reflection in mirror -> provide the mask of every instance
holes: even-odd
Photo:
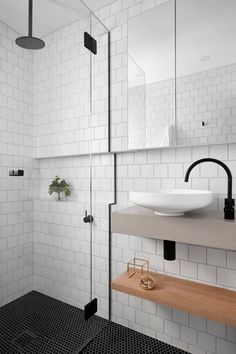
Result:
[[[175,21],[174,0],[170,0],[163,3],[155,8],[144,13],[129,20],[128,27],[128,134],[129,149],[137,149],[170,146],[175,145]]]
[[[235,16],[236,12],[236,0],[177,0],[176,16],[176,48],[177,84],[176,88],[177,100],[177,145],[194,145],[236,142],[236,48],[235,44],[236,26]]]

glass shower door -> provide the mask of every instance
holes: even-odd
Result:
[[[92,231],[93,235],[92,240],[92,295],[97,298],[98,304],[98,316],[107,319],[109,318],[109,287],[108,283],[109,277],[108,216],[108,203],[110,203],[111,183],[112,168],[110,164],[110,156],[108,155],[109,145],[108,133],[109,129],[109,60],[109,33],[107,29],[95,15],[91,13],[91,34],[96,42],[96,54],[91,54],[91,133],[92,169],[92,183],[91,198],[94,218],[95,222],[92,225]],[[108,324],[105,320],[104,324]]]
[[[85,111],[87,119],[88,118],[85,137],[89,153],[82,156],[80,163],[85,164],[86,168],[84,184],[85,191],[84,196],[84,214],[82,220],[83,236],[84,238],[82,243],[85,247],[85,251],[83,256],[84,264],[77,276],[78,282],[82,278],[82,282],[81,291],[82,295],[81,299],[83,312],[83,319],[80,323],[78,331],[78,336],[83,335],[83,339],[80,346],[76,352],[81,352],[103,329],[107,325],[108,311],[108,245],[98,239],[102,232],[101,227],[100,211],[101,206],[97,198],[98,193],[97,166],[98,153],[108,151],[108,98],[109,94],[108,89],[108,33],[106,29],[98,19],[89,11],[83,27],[83,48],[79,48],[85,55],[86,79],[86,89],[88,87],[89,101],[86,100]]]
[[[60,173],[74,188],[68,201],[55,202],[46,204],[45,213],[40,220],[42,231],[40,235],[42,242],[36,237],[36,264],[39,259],[41,274],[36,278],[37,288],[41,291],[55,299],[62,300],[69,314],[56,309],[55,314],[63,329],[60,334],[64,341],[64,353],[80,353],[87,344],[105,327],[108,308],[107,287],[107,256],[106,252],[107,244],[99,242],[100,214],[96,199],[97,193],[96,169],[93,163],[96,159],[95,154],[107,150],[107,117],[108,111],[107,94],[107,48],[105,31],[100,29],[94,30],[96,23],[92,14],[82,1],[74,0],[49,0],[52,12],[57,16],[58,10],[66,16],[61,16],[65,22],[45,39],[46,47],[41,53],[36,53],[35,60],[35,66],[38,70],[37,74],[39,97],[37,102],[36,133],[40,148],[39,152],[43,152],[42,158],[47,155],[50,161],[42,160],[42,167],[51,166],[54,174]],[[46,105],[42,105],[40,93],[44,87],[42,81],[47,77],[47,92],[42,95],[49,99]],[[44,135],[51,136],[51,140],[46,142],[41,150],[41,143],[45,142]],[[52,245],[49,255],[47,249],[48,244]],[[59,337],[59,332],[54,335]]]
[[[104,198],[105,193],[102,193],[102,180],[106,179],[105,169],[101,175],[100,157],[99,153],[103,153],[108,152],[109,95],[109,41],[108,32],[106,28],[92,12],[90,15],[90,30],[84,33],[84,44],[90,55],[90,132],[89,148],[90,150],[89,193],[89,210],[86,211],[84,221],[88,226],[89,230],[90,253],[88,261],[90,265],[89,294],[89,302],[85,305],[84,316],[85,320],[90,328],[90,334],[87,341],[93,340],[103,329],[107,324],[109,304],[108,303],[108,244],[106,240],[107,234],[107,230],[104,229],[104,217],[106,218],[107,202],[106,197]],[[108,219],[105,219],[107,223]]]
[[[86,111],[88,114],[87,138],[89,153],[81,157],[81,163],[86,165],[84,202],[83,229],[84,241],[86,252],[84,255],[84,266],[81,273],[77,274],[78,279],[83,278],[82,286],[83,320],[80,324],[84,337],[78,350],[80,352],[100,333],[107,324],[108,314],[108,254],[107,231],[104,227],[104,222],[108,223],[107,215],[104,215],[104,211],[107,210],[107,198],[101,197],[101,182],[104,176],[99,176],[100,162],[100,153],[108,152],[109,95],[109,43],[108,32],[106,28],[95,15],[90,12],[88,17],[86,17],[86,24],[83,28],[83,32],[84,46],[80,50],[86,53],[86,68],[88,59],[89,66],[89,73],[86,77],[86,85],[89,84],[89,102],[86,102]]]

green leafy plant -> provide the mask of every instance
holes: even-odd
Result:
[[[49,184],[49,188],[48,192],[51,196],[54,192],[58,194],[58,199],[60,202],[61,198],[61,194],[63,191],[66,197],[70,196],[71,193],[69,184],[63,179],[62,180],[59,176],[55,176],[50,185]]]

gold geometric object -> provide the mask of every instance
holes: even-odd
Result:
[[[127,264],[127,269],[128,277],[130,278],[135,274],[137,269],[141,270],[141,274],[143,275],[145,266],[146,268],[147,274],[149,271],[149,261],[144,259],[136,258],[132,258]]]

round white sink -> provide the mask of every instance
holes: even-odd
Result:
[[[155,211],[156,214],[164,216],[180,216],[185,214],[183,213],[205,207],[210,204],[213,200],[213,194],[211,191],[199,190],[194,190],[170,189],[166,190],[162,189],[155,193],[129,191],[129,199],[132,203]]]

